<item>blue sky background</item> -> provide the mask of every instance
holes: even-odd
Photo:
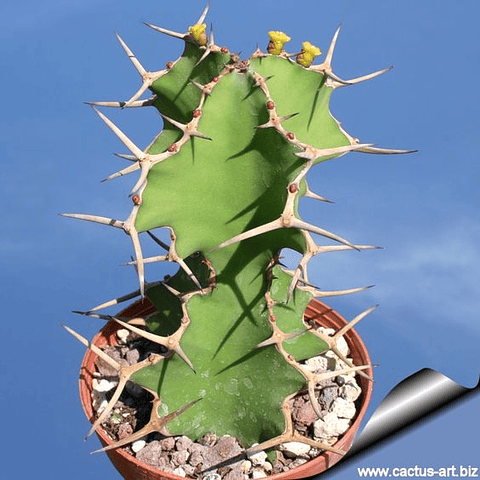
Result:
[[[305,199],[302,208],[303,217],[354,241],[384,246],[383,250],[318,256],[309,268],[312,282],[325,289],[375,284],[374,290],[328,302],[349,319],[376,302],[381,306],[358,327],[378,367],[371,412],[395,384],[423,367],[434,368],[465,386],[474,387],[480,372],[480,244],[478,130],[480,123],[478,1],[367,0],[230,2],[214,0],[208,19],[214,24],[217,43],[248,56],[258,44],[265,48],[268,30],[279,29],[291,35],[290,51],[296,50],[306,39],[326,50],[338,23],[343,23],[333,65],[337,74],[346,79],[392,65],[395,69],[367,83],[340,89],[334,95],[330,109],[352,136],[385,147],[419,149],[419,154],[391,157],[352,154],[318,166],[310,177],[311,188],[337,203],[331,206]],[[118,266],[130,258],[130,241],[116,230],[60,218],[58,212],[92,213],[125,219],[132,203],[127,198],[132,177],[102,184],[98,181],[125,164],[111,153],[126,150],[83,101],[128,99],[141,82],[113,34],[119,32],[147,69],[158,70],[182,53],[182,43],[143,27],[142,20],[184,32],[205,7],[197,0],[171,2],[112,0],[23,0],[0,5],[0,55],[2,175],[3,202],[0,247],[3,302],[2,343],[2,429],[7,441],[2,448],[2,479],[119,479],[106,457],[88,455],[99,445],[95,439],[84,445],[83,437],[88,428],[77,395],[77,375],[84,349],[58,326],[62,321],[91,337],[100,323],[70,314],[71,309],[85,309],[136,287],[134,270]],[[478,466],[479,397],[475,398],[359,461],[358,466]],[[105,112],[141,146],[145,147],[162,126],[153,109]],[[355,465],[333,474],[334,479],[357,478]]]

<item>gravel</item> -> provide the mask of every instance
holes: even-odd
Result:
[[[181,477],[198,478],[205,480],[245,480],[261,478],[297,467],[318,456],[322,451],[300,442],[285,443],[277,448],[277,458],[272,464],[264,451],[248,455],[235,438],[228,436],[218,437],[212,432],[195,442],[185,436],[167,437],[154,433],[124,448],[143,462],[167,472],[171,472]],[[356,413],[355,402],[362,393],[353,373],[322,381],[318,386],[318,402],[322,411],[321,417],[317,418],[307,394],[301,392],[291,401],[292,421],[298,433],[308,436],[332,446],[349,427]],[[125,438],[148,422],[151,409],[151,394],[129,381],[111,414],[101,426],[116,440]],[[148,342],[127,331],[118,330],[119,346],[105,348],[106,353],[123,365],[134,364],[147,356],[151,350]],[[118,383],[117,372],[99,358],[97,362],[97,372],[93,382],[92,401],[94,409],[100,414]],[[305,363],[312,371],[319,373],[331,368],[342,369],[346,365],[330,351],[322,355],[309,359]],[[348,345],[340,341],[338,345],[343,355],[348,355]],[[330,334],[334,331],[322,329],[324,333]],[[158,352],[158,345],[153,349]],[[236,457],[232,462],[227,460]]]

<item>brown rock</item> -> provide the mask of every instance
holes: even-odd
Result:
[[[137,459],[152,466],[158,467],[162,467],[167,465],[168,461],[162,454],[162,449],[159,441],[153,441],[149,443],[136,454]]]
[[[124,423],[119,426],[117,435],[118,435],[119,440],[125,439],[133,433],[133,428],[131,424],[127,423]]]
[[[174,449],[175,445],[175,439],[172,437],[168,437],[161,440],[160,441],[161,446],[164,451],[170,451]]]
[[[310,425],[318,418],[310,403],[304,403],[301,407],[293,410],[292,414],[294,421],[295,421],[302,425]]]

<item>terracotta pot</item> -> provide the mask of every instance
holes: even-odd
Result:
[[[165,472],[141,462],[121,448],[107,451],[108,456],[116,468],[126,480],[185,480],[184,478],[170,473]],[[286,472],[267,477],[268,480],[283,480],[304,478],[319,474],[335,464],[341,459],[340,455],[329,452],[325,453],[301,466]],[[358,375],[357,380],[362,390],[362,394],[357,401],[357,411],[354,421],[349,429],[334,446],[347,451],[351,446],[370,401],[373,383]],[[82,362],[79,383],[81,402],[87,418],[93,423],[94,415],[91,399],[92,382],[97,356],[89,349]],[[312,299],[305,313],[305,318],[316,320],[320,326],[337,330],[347,323],[345,319],[323,303]],[[344,336],[350,348],[350,355],[356,365],[370,364],[369,356],[365,346],[357,333],[352,329]],[[117,343],[115,333],[121,327],[113,321],[107,324],[96,336],[92,342],[98,346]],[[128,318],[143,316],[154,312],[154,307],[146,298],[133,304],[122,312],[121,316]],[[104,446],[113,442],[101,427],[96,432],[101,442]],[[366,371],[370,376],[374,375],[371,369]]]

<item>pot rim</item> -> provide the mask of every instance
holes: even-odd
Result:
[[[126,472],[135,472],[134,476],[135,480],[144,480],[156,478],[171,480],[185,480],[185,478],[149,465],[139,461],[132,455],[122,448],[106,451],[113,464],[123,476]],[[328,469],[343,457],[330,451],[326,451],[317,457],[300,466],[284,472],[266,477],[267,480],[283,480],[309,477],[320,473]],[[373,386],[373,382],[361,377],[357,377],[362,392],[357,402],[357,410],[354,421],[347,430],[335,444],[337,448],[343,449],[347,452],[351,446],[370,402]],[[79,388],[82,407],[88,420],[93,423],[95,416],[91,400],[92,385],[94,366],[97,356],[92,350],[88,349],[84,356],[81,367],[79,381]],[[323,320],[328,322],[336,331],[347,323],[342,316],[322,302],[312,298],[304,314],[307,319]],[[355,364],[371,365],[368,352],[362,340],[356,331],[352,328],[346,332],[344,336]],[[155,308],[148,299],[140,299],[118,314],[127,318],[131,318],[149,314],[154,312]],[[95,336],[91,343],[100,346],[105,346],[121,326],[113,321],[109,321]],[[104,446],[114,442],[100,426],[95,432]],[[371,367],[364,371],[373,378],[373,371]]]

